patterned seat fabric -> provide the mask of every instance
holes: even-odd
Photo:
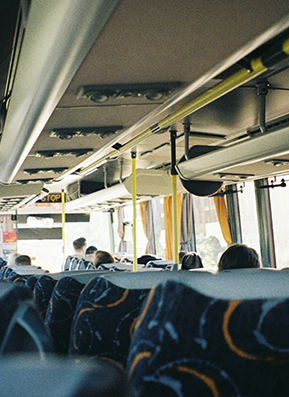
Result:
[[[10,268],[6,266],[2,267],[4,268],[1,268],[1,274],[0,278],[4,280],[5,281],[7,281],[9,276],[12,271],[12,268]]]
[[[289,299],[223,300],[206,296],[181,283],[174,281],[167,281],[153,289],[146,300],[136,325],[128,359],[127,370],[130,388],[133,396],[288,396],[289,384]]]
[[[49,276],[45,275],[44,275],[40,277],[39,278],[36,283],[33,290],[34,297],[38,306],[41,315],[44,320],[45,318],[47,309],[52,292],[57,282],[58,281]]]
[[[32,292],[34,288],[37,281],[39,277],[38,277],[34,275],[30,275],[26,281],[25,280],[25,285],[31,289]]]
[[[73,321],[69,352],[78,355],[89,355],[93,356],[106,357],[125,365],[135,323],[139,313],[140,308],[149,291],[148,289],[125,289],[111,283],[104,278],[97,278],[90,281],[83,290],[79,298],[77,307]]]
[[[53,340],[56,352],[67,354],[68,352],[71,328],[73,317],[80,293],[85,285],[70,277],[64,277],[58,281],[53,290],[48,308],[46,314],[45,323],[50,330]]]
[[[16,272],[14,271],[12,271],[9,275],[7,279],[8,282],[11,283],[17,283],[25,285],[25,281],[31,276],[29,275],[20,275]]]

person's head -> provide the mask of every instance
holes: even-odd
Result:
[[[81,237],[73,241],[73,246],[76,253],[81,253],[85,254],[86,246],[86,239],[83,237]]]
[[[96,250],[97,252],[97,248],[95,246],[91,245],[92,246],[89,246],[86,250],[85,254],[87,255],[91,255],[95,253]]]
[[[22,266],[27,266],[31,265],[31,258],[27,255],[20,255],[15,258],[15,265]]]
[[[110,253],[105,251],[97,250],[94,255],[93,266],[96,270],[99,265],[109,263],[115,263],[115,259],[114,258]]]
[[[182,260],[184,256],[189,252],[187,251],[179,251],[179,263],[182,263]]]
[[[203,268],[203,266],[201,258],[197,253],[193,252],[189,252],[183,256],[181,265],[181,269],[186,270],[201,268]]]
[[[250,268],[257,268],[261,267],[260,259],[258,253],[253,249],[244,244],[232,244],[224,251],[219,260],[218,265],[218,271],[229,269]]]

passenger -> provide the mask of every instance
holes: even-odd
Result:
[[[93,262],[95,251],[96,253],[97,249],[95,246],[92,245],[90,246],[86,249],[85,255],[85,259],[88,261]]]
[[[98,266],[102,264],[113,263],[115,263],[115,259],[114,258],[110,253],[105,251],[97,250],[94,255],[93,266],[94,269],[98,269]]]
[[[83,237],[81,237],[73,241],[73,245],[75,253],[71,256],[78,258],[85,258],[86,246],[87,248],[86,239]]]
[[[224,251],[219,260],[218,265],[218,271],[229,269],[250,268],[260,268],[262,265],[258,253],[253,249],[244,244],[232,244]]]
[[[203,268],[202,260],[200,256],[197,253],[193,252],[189,252],[183,256],[181,264],[181,269],[183,270],[187,270],[194,269]]]
[[[31,258],[27,255],[20,255],[15,258],[15,265],[18,266],[29,266],[33,263],[31,263]]]
[[[75,253],[72,255],[68,255],[66,259],[62,264],[61,267],[61,271],[68,271],[70,268],[70,264],[73,259],[73,258],[84,259],[85,259],[85,254],[87,245],[86,243],[86,239],[83,237],[81,237],[73,241],[73,245]]]
[[[180,251],[179,254],[179,262],[181,265],[183,257],[189,252],[187,251]]]

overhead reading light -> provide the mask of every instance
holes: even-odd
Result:
[[[75,136],[85,136],[96,135],[101,138],[105,138],[114,134],[118,131],[123,129],[123,127],[118,125],[114,126],[87,127],[63,128],[56,128],[51,130],[50,133],[50,137],[57,137],[63,140],[68,140],[74,137]]]
[[[92,148],[87,148],[89,149],[79,149],[59,150],[49,150],[39,151],[35,152],[35,156],[38,157],[40,157],[48,159],[58,156],[64,156],[71,155],[76,157],[80,157],[82,156],[90,153],[94,151],[93,150]]]
[[[125,99],[128,98],[139,98],[141,97],[151,101],[157,101],[162,100],[163,97],[171,94],[175,89],[182,84],[178,82],[161,82],[159,83],[150,83],[128,84],[106,85],[89,85],[80,87],[77,96],[78,99],[82,98],[86,98],[91,100],[97,103],[103,103],[107,101],[111,98]]]
[[[269,164],[276,167],[287,166],[288,166],[289,162],[289,160],[283,159],[269,159],[271,160],[266,160],[265,163],[268,164]]]
[[[241,173],[243,174],[235,173],[215,173],[212,175],[216,176],[215,175],[219,176],[219,178],[226,180],[235,180],[246,179],[250,177],[254,177],[254,174],[247,174]]]
[[[52,172],[56,174],[60,174],[69,168],[67,167],[58,167],[56,168],[43,168],[39,169],[35,168],[31,169],[24,169],[24,171],[23,172],[30,175],[34,175],[40,173]]]

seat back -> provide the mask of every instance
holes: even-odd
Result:
[[[0,315],[1,319],[0,326],[0,356],[7,354],[22,352],[36,352],[42,357],[45,352],[50,352],[53,350],[51,338],[47,331],[36,307],[33,301],[33,296],[31,292],[28,288],[12,284],[8,284],[1,282],[0,287]]]
[[[72,322],[79,296],[81,291],[84,287],[92,278],[101,277],[109,272],[93,271],[95,272],[86,271],[82,272],[78,271],[74,272],[63,272],[67,277],[61,277],[56,283],[51,295],[49,304],[46,312],[45,323],[51,333],[56,351],[62,354],[67,354],[68,352],[70,336]]]
[[[56,284],[51,295],[50,302],[46,312],[45,323],[48,328],[49,329],[53,339],[55,349],[57,353],[68,354],[70,336],[72,320],[81,290],[84,288],[85,284],[71,277],[67,276],[60,279]]]
[[[242,396],[283,396],[288,393],[289,381],[288,375],[289,365],[288,357],[289,349],[289,277],[284,277],[280,271],[258,269],[254,271],[240,271],[216,274],[206,278],[200,278],[200,283],[192,288],[189,283],[185,283],[172,279],[162,283],[152,290],[142,308],[135,330],[130,348],[127,367],[128,377],[132,395],[142,396],[151,395],[170,395],[199,396],[219,395]]]
[[[79,298],[73,321],[70,340],[69,353],[73,355],[86,355],[104,357],[111,359],[125,366],[126,360],[135,322],[142,304],[150,289],[130,289],[120,287],[106,280],[106,276],[102,276],[91,280],[82,291]]]
[[[33,291],[34,297],[38,307],[41,315],[44,320],[45,318],[47,309],[52,292],[54,287],[55,287],[57,280],[56,280],[50,276],[46,275],[41,275],[38,279],[35,284]]]

